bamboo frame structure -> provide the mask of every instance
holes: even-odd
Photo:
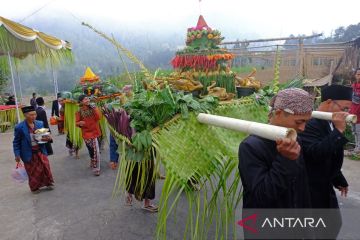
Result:
[[[296,77],[301,76],[308,79],[318,79],[323,77],[328,74],[332,61],[335,66],[341,65],[345,66],[339,70],[336,66],[333,71],[345,75],[345,79],[348,80],[350,75],[345,72],[351,72],[355,65],[359,65],[360,56],[358,54],[359,50],[358,43],[360,38],[346,42],[325,43],[313,44],[304,44],[304,39],[308,39],[321,36],[315,33],[315,35],[300,37],[274,38],[223,42],[223,46],[227,46],[227,49],[232,52],[235,56],[233,64],[236,66],[236,62],[241,63],[241,66],[259,66],[256,78],[266,85],[272,80],[272,74],[274,67],[274,57],[277,46],[281,47],[282,62],[280,68],[280,82],[285,82]],[[298,44],[281,44],[287,40],[297,40]],[[247,73],[240,73],[240,77],[245,77]],[[232,49],[230,45],[234,45]]]

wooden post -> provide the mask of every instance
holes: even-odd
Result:
[[[329,85],[332,85],[332,77],[334,69],[334,61],[332,60],[330,64],[330,69],[329,73],[330,77],[329,81]]]
[[[305,76],[304,65],[304,51],[303,42],[303,38],[299,38],[299,59],[300,57],[299,66],[299,74],[303,77]]]

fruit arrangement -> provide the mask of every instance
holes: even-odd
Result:
[[[84,94],[89,97],[92,97],[97,98],[109,96],[118,93],[120,93],[120,90],[108,82],[100,82],[93,84],[89,83],[81,85],[77,85],[71,93],[72,99],[77,100],[80,95]]]
[[[84,94],[89,97],[94,99],[95,101],[102,100],[115,97],[121,95],[121,91],[109,82],[105,81],[101,81],[99,77],[93,73],[91,69],[88,67],[85,72],[84,76],[80,78],[80,83],[70,92],[63,91],[61,94],[62,97],[71,101],[77,101],[80,95]]]
[[[195,27],[188,28],[186,38],[186,45],[191,48],[196,50],[211,49],[216,49],[220,48],[218,46],[224,38],[221,36],[221,32],[217,30],[214,30],[209,27],[205,21],[205,20],[201,14],[198,20],[197,26]]]
[[[219,45],[224,38],[221,35],[220,31],[212,29],[208,26],[203,17],[200,14],[196,27],[189,28],[187,31],[186,44],[185,48],[177,52],[175,57],[172,59],[171,63],[177,74],[185,81],[184,78],[188,80],[187,83],[200,82],[203,87],[201,92],[204,94],[208,92],[207,88],[211,85],[218,87],[225,88],[228,93],[235,92],[234,78],[235,74],[230,71],[230,62],[234,57],[234,55],[226,50],[219,47]],[[174,86],[180,85],[184,85],[183,81],[178,84],[174,84]],[[213,83],[215,80],[215,86]]]
[[[197,30],[194,28],[192,28],[188,30],[186,40],[186,44],[189,45],[195,40],[203,38],[208,40],[212,40],[215,45],[217,45],[221,43],[221,42],[224,38],[221,36],[221,32],[217,30],[213,30],[209,28],[207,29]]]

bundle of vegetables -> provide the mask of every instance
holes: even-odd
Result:
[[[220,63],[219,60],[225,60],[225,61],[233,59],[233,55],[229,53],[225,53],[221,54],[205,55],[187,54],[181,55],[177,55],[172,59],[171,63],[174,68],[178,69],[189,68],[193,68],[197,70],[201,70],[205,71],[217,69]]]
[[[72,99],[73,97],[72,93],[67,91],[62,91],[61,94],[61,98],[66,99]]]
[[[75,87],[71,92],[71,98],[77,101],[78,97],[83,94],[84,94],[90,97],[102,98],[103,97],[109,97],[112,95],[120,92],[120,90],[115,87],[115,86],[108,82],[99,82],[92,84],[93,83],[80,84],[75,86]]]
[[[201,82],[203,86],[203,93],[207,93],[207,87],[211,85],[214,80],[216,82],[216,86],[220,87],[225,88],[228,93],[234,93],[235,91],[235,85],[234,80],[235,74],[232,72],[227,72],[223,71],[217,72],[208,72],[208,74],[200,74],[197,80]]]
[[[106,119],[108,123],[113,129],[114,130],[125,137],[130,140],[131,138],[135,133],[134,129],[130,127],[130,118],[124,109],[116,110],[114,109],[116,108],[111,108],[103,106],[102,109],[103,114]]]
[[[256,103],[264,106],[268,106],[271,99],[277,92],[278,91],[289,88],[302,88],[303,86],[303,82],[304,78],[299,76],[293,79],[286,82],[282,84],[276,85],[270,85],[266,86],[253,95],[254,99]]]
[[[302,88],[304,85],[304,81],[305,77],[301,76],[296,76],[295,78],[284,83],[280,84],[279,83],[279,87],[280,89],[293,88]]]
[[[172,119],[176,114],[180,113],[183,118],[188,118],[188,111],[203,112],[207,112],[216,107],[218,103],[217,98],[209,97],[199,100],[195,100],[191,94],[185,95],[181,92],[173,92],[167,85],[164,89],[160,89],[153,91],[149,91],[141,90],[135,94],[133,99],[127,102],[124,107],[131,117],[131,126],[138,132],[133,136],[133,140],[138,140],[142,134],[148,135],[148,132],[153,131],[154,128],[163,127],[165,123]],[[138,150],[147,149],[149,145],[140,140],[140,144],[136,144]]]
[[[119,171],[114,190],[114,196],[122,191],[131,177],[129,169],[133,169],[136,164],[144,164],[145,166],[149,164],[151,153],[155,151],[152,138],[153,134],[171,122],[180,118],[185,119],[189,118],[189,111],[202,112],[208,112],[216,107],[218,103],[217,99],[212,97],[207,97],[200,100],[195,100],[190,94],[185,95],[181,92],[173,92],[167,85],[164,89],[157,89],[154,91],[149,91],[141,90],[135,93],[134,97],[125,104],[123,109],[117,110],[111,109],[107,106],[103,107],[104,115],[108,122],[110,131],[119,143],[120,149],[123,158],[120,162]],[[147,177],[144,172],[139,172],[137,181],[139,186],[138,192],[144,192],[145,183]],[[131,121],[129,129],[129,119],[126,114],[129,114]],[[157,160],[155,167],[156,169],[159,163]],[[143,166],[142,171],[147,169]]]

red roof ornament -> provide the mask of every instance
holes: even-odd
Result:
[[[197,29],[202,29],[204,28],[209,29],[209,28],[203,16],[201,15],[200,14],[196,28]]]
[[[194,31],[197,30],[210,30],[210,31],[212,30],[207,24],[203,16],[201,15],[200,14],[197,25],[198,26],[194,27],[188,28],[188,32]]]

